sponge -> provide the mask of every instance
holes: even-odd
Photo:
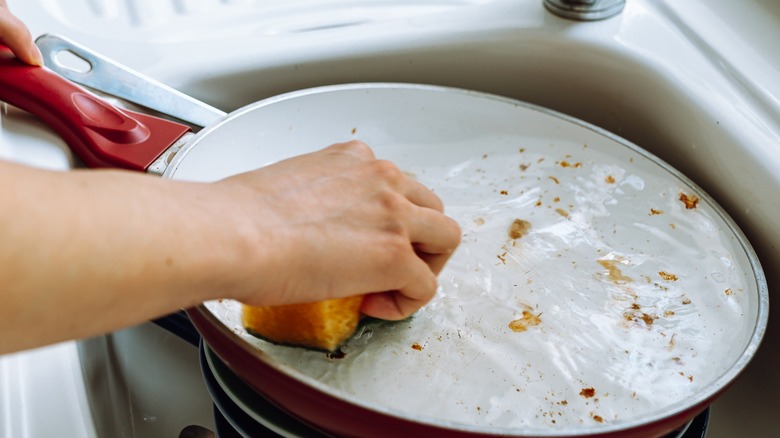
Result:
[[[242,324],[249,333],[255,336],[277,344],[305,347],[333,352],[355,333],[360,319],[360,309],[363,299],[362,295],[354,296],[317,302],[277,306],[256,306],[242,305]]]

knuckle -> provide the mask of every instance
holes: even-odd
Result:
[[[373,173],[383,179],[390,181],[396,181],[400,179],[403,175],[399,168],[393,163],[387,160],[376,160],[373,164],[372,169]]]
[[[410,241],[399,232],[400,227],[393,225],[387,226],[386,236],[384,243],[385,254],[388,256],[391,261],[395,261],[399,263],[405,263],[411,251],[412,246]]]
[[[354,139],[343,143],[347,146],[351,148],[363,150],[367,150],[371,148],[365,143],[359,140]]]
[[[416,257],[411,242],[399,234],[394,232],[387,232],[383,240],[381,264],[387,268],[389,272],[396,272],[395,279],[401,283],[396,285],[400,287],[403,285],[404,279],[410,275],[413,265],[416,261]]]
[[[438,287],[438,283],[434,275],[426,275],[421,278],[415,278],[415,283],[414,287],[406,291],[403,296],[397,296],[396,305],[401,318],[405,318],[411,315],[428,303],[434,298]]]
[[[429,275],[425,276],[425,278],[421,279],[421,283],[424,283],[423,287],[421,287],[421,295],[417,298],[424,303],[428,302],[435,296],[438,286],[438,282],[436,276],[432,273]]]
[[[430,203],[429,208],[433,209],[441,213],[443,213],[445,207],[443,202],[440,197],[432,192],[429,192],[433,195],[430,198]]]
[[[386,190],[381,190],[377,193],[377,197],[381,206],[382,206],[384,213],[388,215],[387,219],[390,220],[396,219],[400,213],[404,210],[404,207],[407,202],[406,198],[391,190],[385,189]]]
[[[348,152],[352,153],[356,153],[360,155],[373,155],[371,148],[365,143],[359,140],[352,140],[345,142],[341,143],[337,143],[331,146],[333,148],[340,151]]]
[[[462,236],[462,232],[459,224],[453,219],[449,217],[446,217],[447,221],[446,227],[449,228],[448,233],[447,233],[450,237],[449,245],[453,248],[457,247],[461,242]]]

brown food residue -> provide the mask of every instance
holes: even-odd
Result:
[[[508,191],[506,190],[501,190],[500,193],[502,195],[508,195]]]
[[[563,209],[561,208],[556,208],[555,211],[561,216],[565,218],[567,218],[569,217],[569,213]]]
[[[356,134],[357,130],[357,128],[352,128],[351,132],[353,135]]]
[[[562,167],[571,167],[578,168],[582,167],[582,163],[579,162],[572,164],[566,161],[560,161],[559,164]]]
[[[411,348],[418,351],[422,351],[423,349],[423,348],[420,344],[416,343],[415,343],[411,345]]]
[[[662,212],[664,211],[651,208],[650,211],[650,215],[659,215],[664,213]]]
[[[527,221],[520,219],[515,219],[510,226],[508,234],[511,239],[516,239],[520,238],[525,235],[530,231],[531,227],[531,223]]]
[[[624,319],[629,322],[637,322],[641,320],[648,326],[652,325],[657,318],[658,320],[658,316],[649,314],[644,312],[640,312],[641,306],[635,302],[631,307],[632,311],[628,311],[624,313]]]
[[[534,326],[541,324],[540,313],[539,315],[535,315],[529,311],[525,310],[522,313],[522,317],[514,320],[510,322],[508,326],[512,331],[517,332],[522,332],[526,331],[529,327]]]
[[[674,274],[665,272],[666,271],[661,271],[658,273],[664,280],[671,281],[677,281],[678,277]]]
[[[613,282],[617,284],[627,283],[632,281],[632,278],[623,275],[621,271],[617,266],[618,260],[597,260],[598,263],[608,270],[608,278]]]
[[[547,177],[552,180],[555,184],[560,184],[559,180],[556,177],[552,176]]]
[[[593,420],[599,423],[603,423],[604,421],[603,417],[600,417],[602,416],[596,414],[592,414],[592,416]]]
[[[581,396],[585,398],[591,398],[595,396],[595,389],[593,388],[583,388],[579,394]]]
[[[679,375],[686,378],[691,382],[693,382],[694,377],[691,375],[687,375],[681,371],[682,372],[678,372]]]
[[[614,177],[610,175],[607,175],[604,180],[607,184],[614,184],[616,181]]]
[[[725,294],[728,295],[732,295],[733,293],[732,289],[730,288],[728,288],[725,290]]]
[[[687,209],[694,209],[696,208],[699,201],[699,198],[695,195],[685,195],[687,194],[681,192],[680,195],[679,200],[682,201],[686,208]]]

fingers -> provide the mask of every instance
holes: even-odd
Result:
[[[456,222],[443,214],[444,207],[441,199],[425,186],[402,172],[390,161],[376,160],[373,172],[380,175],[388,181],[392,187],[412,205],[406,212],[407,237],[411,245],[409,250],[416,254],[404,263],[411,263],[414,267],[413,271],[407,273],[407,284],[397,290],[370,294],[365,297],[361,311],[366,315],[382,319],[397,320],[406,318],[430,301],[435,294],[437,285],[436,278],[443,268],[460,242],[461,237],[460,228]],[[339,147],[361,150],[369,147],[359,142],[352,142]],[[403,264],[403,259],[397,262]]]
[[[442,212],[444,207],[440,198],[424,185],[405,174],[392,162],[385,160],[376,160],[372,170],[386,180],[390,186],[401,194],[412,203],[418,206],[427,208]]]
[[[335,144],[325,149],[337,153],[347,153],[352,154],[361,159],[366,160],[373,160],[371,171],[375,177],[378,176],[385,180],[414,204],[419,206],[433,209],[439,211],[443,211],[443,205],[440,199],[425,186],[402,172],[396,165],[389,161],[385,160],[376,160],[372,149],[364,143],[358,140],[353,140],[348,142]]]
[[[364,315],[375,318],[392,321],[396,321],[404,319],[411,315],[427,302],[415,302],[406,298],[400,293],[395,291],[369,294],[365,296],[361,306],[360,312]]]
[[[428,188],[422,184],[408,176],[403,175],[403,181],[400,189],[404,195],[409,201],[418,206],[434,210],[437,212],[443,212],[444,206],[440,198],[436,195]]]
[[[407,318],[431,300],[435,294],[437,286],[436,277],[441,271],[451,256],[460,241],[460,229],[454,220],[435,212],[440,216],[439,220],[432,222],[443,222],[440,226],[432,226],[431,233],[413,243],[418,260],[423,263],[417,263],[418,271],[415,275],[410,277],[411,281],[407,286],[397,290],[370,294],[365,297],[361,310],[366,315],[387,320],[399,320]],[[427,210],[427,214],[433,214],[434,210]]]
[[[400,274],[397,278],[406,283],[395,290],[370,294],[365,297],[361,310],[365,315],[388,320],[400,320],[408,317],[430,301],[435,294],[437,286],[436,276],[440,273],[460,242],[461,237],[460,228],[454,220],[433,209],[415,206],[410,213],[407,238],[410,245],[407,250],[415,254],[404,257],[394,257],[394,261]]]
[[[366,295],[361,306],[361,312],[368,316],[388,320],[399,320],[407,318],[431,300],[435,294],[437,286],[436,277],[426,264],[421,261],[415,265],[417,272],[409,277],[410,281],[406,286],[395,291],[380,292]]]
[[[29,31],[25,25],[18,19],[9,12],[4,0],[0,4],[0,43],[9,47],[19,59],[28,64],[40,66],[43,65],[42,55],[32,39]]]
[[[409,238],[415,249],[418,253],[432,254],[443,254],[450,255],[459,244],[461,236],[460,229],[457,223],[451,218],[436,210],[428,208],[415,208],[409,220],[408,230]]]

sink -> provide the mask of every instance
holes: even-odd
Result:
[[[30,24],[33,33],[60,33],[227,112],[265,97],[312,86],[353,82],[414,82],[466,88],[503,95],[547,107],[605,128],[656,154],[691,178],[727,210],[754,245],[767,275],[771,292],[780,286],[780,230],[773,219],[780,216],[780,105],[780,57],[773,45],[780,36],[780,5],[770,0],[744,1],[737,7],[730,0],[677,2],[670,0],[629,0],[623,14],[610,20],[583,23],[564,20],[545,12],[541,0],[489,0],[485,1],[425,2],[425,7],[398,1],[408,9],[388,17],[386,9],[362,10],[359,18],[337,19],[343,11],[331,3],[291,2],[287,8],[268,9],[262,20],[252,25],[258,14],[239,15],[234,10],[213,16],[214,27],[230,21],[235,26],[195,41],[185,38],[182,29],[168,28],[153,20],[127,27],[121,38],[106,28],[100,33],[83,29],[53,12],[47,13],[33,2],[16,2],[13,9]],[[780,373],[775,371],[780,355],[773,344],[780,341],[780,314],[773,310],[762,349],[738,381],[713,405],[708,437],[767,436],[780,427],[773,400],[780,394]],[[141,327],[89,341],[86,358],[132,358],[131,349],[144,341],[148,328]],[[123,366],[112,368],[119,392],[143,387],[145,372]],[[307,8],[305,26],[277,26],[270,32],[271,23],[295,23],[295,3]],[[109,365],[85,359],[85,371],[98,376]],[[220,8],[258,8],[261,2],[222,2]],[[148,45],[149,26],[161,43]],[[95,412],[96,417],[123,414],[115,412]],[[177,26],[188,24],[179,12]],[[151,367],[152,362],[132,366]]]

